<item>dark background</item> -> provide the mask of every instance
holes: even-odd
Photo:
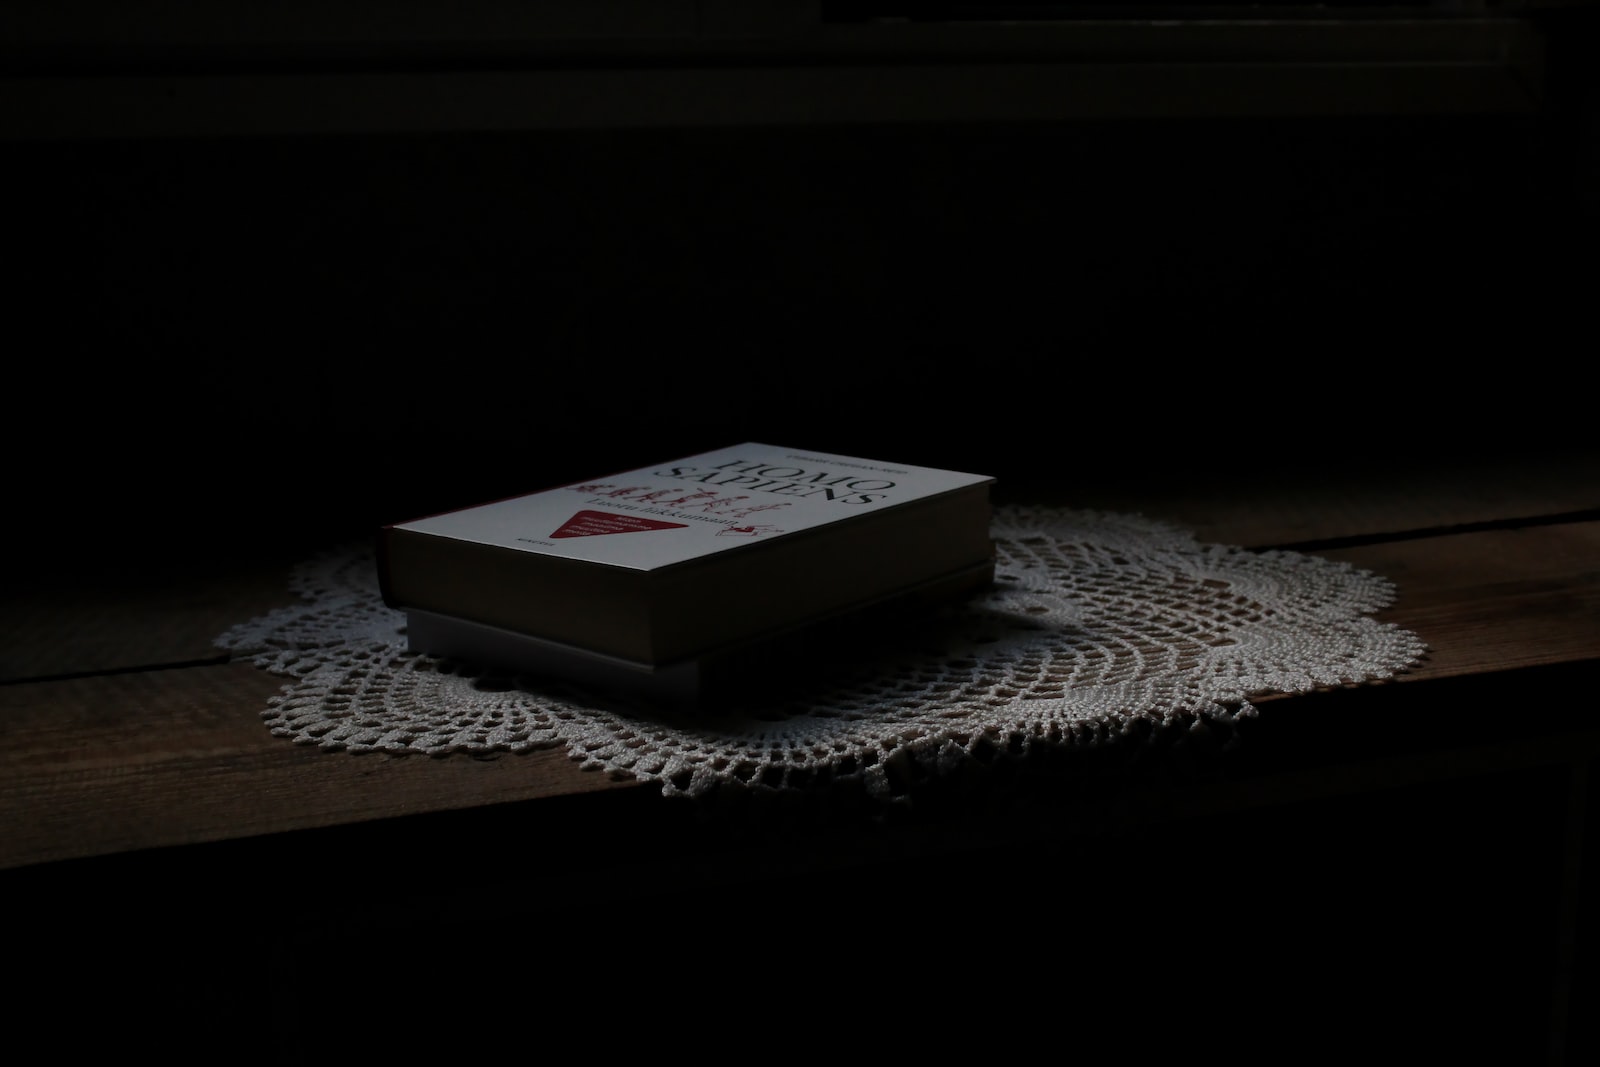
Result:
[[[378,524],[748,439],[995,473],[1006,493],[1103,485],[1200,484],[1266,470],[1290,478],[1316,464],[1407,466],[1445,455],[1541,454],[1589,438],[1597,173],[1593,67],[1563,59],[1543,113],[1107,119],[1068,122],[320,135],[13,139],[0,145],[8,187],[9,444],[16,536],[72,558],[112,551],[187,554],[360,536]]]
[[[1321,466],[1390,472],[1476,456],[1542,457],[1591,440],[1598,134],[1591,37],[1565,39],[1550,107],[1533,114],[1383,114],[836,126],[5,140],[8,535],[15,583],[140,573],[248,552],[300,552],[420,514],[748,439],[989,472],[1005,494],[1223,485],[1240,478],[1294,480]],[[753,823],[790,861],[712,881],[648,879],[724,855],[723,823],[688,829],[641,791],[475,813],[476,837],[447,815],[47,869],[29,900],[54,903],[34,937],[94,937],[33,987],[155,1000],[139,1032],[104,1028],[121,1047],[223,1048],[240,1061],[308,1062],[333,1039],[442,1032],[451,1042],[606,1034],[658,1004],[667,1018],[651,1047],[719,1041],[740,1018],[783,1038],[876,1022],[899,1049],[1046,1040],[1069,1056],[1091,1042],[1134,1060],[1155,1048],[1233,1056],[1250,1047],[1392,1059],[1521,1062],[1547,1032],[1568,784],[1527,771],[1116,834],[1007,839],[876,866],[826,863],[837,843]],[[1424,708],[1382,705],[1433,743],[1505,729],[1525,681],[1447,686]],[[506,965],[560,991],[527,1002],[496,983]],[[1574,1034],[1593,1034],[1585,999],[1573,996]],[[1339,759],[1316,729],[1306,761]],[[717,1012],[764,1000],[772,1014]]]

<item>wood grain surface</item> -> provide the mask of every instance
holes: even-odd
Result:
[[[71,859],[639,787],[582,769],[561,750],[491,759],[358,756],[299,746],[271,735],[261,717],[281,680],[220,654],[212,639],[228,626],[289,602],[285,562],[245,560],[235,569],[147,575],[36,593],[8,601],[4,615],[4,685],[0,687],[0,868]],[[1429,645],[1426,661],[1397,684],[1417,693],[1440,681],[1595,662],[1600,653],[1600,519],[1575,520],[1596,485],[1565,469],[1560,477],[1480,469],[1384,489],[1360,479],[1258,491],[1145,498],[1142,513],[1191,524],[1212,540],[1262,546],[1291,542],[1337,545],[1317,553],[1391,579],[1398,596],[1377,618],[1411,630]],[[1281,717],[1311,697],[1269,696],[1262,703]]]

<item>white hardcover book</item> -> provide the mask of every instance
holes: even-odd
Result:
[[[378,541],[381,590],[390,606],[464,621],[632,663],[658,667],[735,646],[927,585],[971,588],[966,576],[993,565],[989,476],[754,443],[747,443],[382,528]]]

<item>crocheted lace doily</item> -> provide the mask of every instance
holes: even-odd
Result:
[[[356,753],[480,755],[562,746],[585,767],[656,783],[668,795],[698,795],[727,786],[783,791],[844,779],[856,780],[875,796],[892,796],[896,787],[887,768],[908,761],[936,769],[984,747],[1022,754],[1042,746],[1094,744],[1145,726],[1197,725],[1255,715],[1250,697],[1385,680],[1418,664],[1427,647],[1412,633],[1368,617],[1394,600],[1394,586],[1375,574],[1309,555],[1199,543],[1185,530],[1136,515],[1057,509],[997,508],[992,526],[998,561],[994,586],[807,690],[698,718],[628,706],[407,651],[403,615],[382,603],[370,545],[331,550],[301,565],[291,583],[303,602],[233,627],[215,641],[234,655],[290,679],[262,713],[273,734],[293,742]]]

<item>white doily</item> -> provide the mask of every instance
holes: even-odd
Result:
[[[1417,665],[1427,648],[1413,633],[1368,617],[1394,600],[1393,584],[1366,571],[1304,554],[1201,544],[1183,530],[1135,515],[1056,509],[997,508],[993,524],[998,564],[994,587],[805,691],[702,717],[653,713],[407,651],[403,615],[381,602],[370,546],[330,551],[300,566],[291,583],[304,602],[234,627],[216,639],[220,647],[290,680],[262,714],[273,734],[291,741],[357,753],[481,755],[561,745],[587,768],[657,783],[669,795],[700,795],[722,786],[789,791],[848,778],[878,797],[892,797],[906,762],[937,771],[982,749],[1023,755],[1039,747],[1090,744],[1142,727],[1227,722],[1256,713],[1249,697],[1384,680]]]

